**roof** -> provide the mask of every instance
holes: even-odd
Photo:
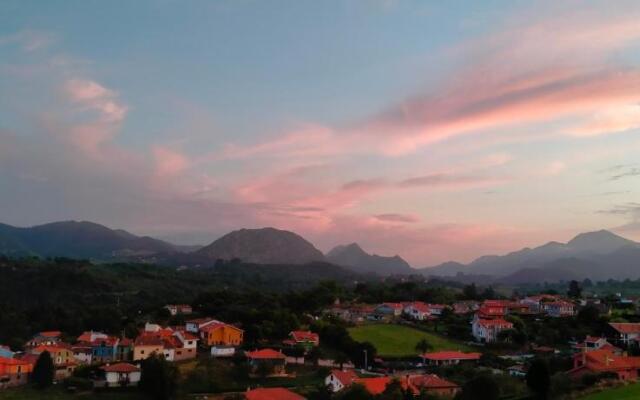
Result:
[[[512,323],[500,318],[496,319],[479,319],[478,322],[481,325],[485,327],[506,327],[510,328],[514,326]]]
[[[100,368],[106,372],[118,372],[122,373],[139,372],[140,368],[132,364],[126,363],[118,363],[116,364],[106,365]]]
[[[192,324],[196,324],[199,326],[203,324],[205,324],[209,322],[213,322],[217,320],[207,317],[206,318],[202,318],[192,319],[186,321],[187,324],[191,323]]]
[[[430,312],[430,308],[426,303],[422,302],[412,302],[414,303],[410,303],[407,307],[410,307],[418,311],[419,312],[426,313]]]
[[[377,395],[383,393],[387,385],[391,382],[391,378],[387,376],[383,377],[367,378],[361,378],[356,380],[355,383],[363,385],[368,392],[373,395]]]
[[[2,357],[0,357],[0,365],[29,365],[33,363],[28,360],[12,358]]]
[[[576,354],[574,357],[585,357],[586,361],[585,367],[591,370],[602,371],[608,371],[630,369],[640,369],[640,357],[619,356],[612,351],[607,349],[591,350],[590,352]]]
[[[245,393],[245,398],[248,400],[305,400],[304,397],[284,388],[260,388],[256,389],[250,390]]]
[[[219,328],[230,328],[238,331],[243,332],[243,330],[232,325],[224,323],[225,322],[216,321],[212,321],[209,323],[200,329],[200,330],[204,332],[208,332]]]
[[[71,346],[63,344],[59,344],[55,345],[41,345],[34,348],[32,350],[33,353],[41,353],[45,351],[49,352],[50,353],[55,353],[66,350],[71,350]]]
[[[163,346],[163,340],[160,338],[155,336],[139,335],[135,340],[134,345],[137,346]]]
[[[250,352],[245,352],[246,357],[252,359],[284,359],[287,357],[282,353],[272,349],[263,349]]]
[[[479,360],[481,356],[481,353],[473,352],[475,353],[465,353],[457,351],[442,351],[438,352],[425,353],[421,356],[426,359],[435,361],[448,360]]]
[[[382,302],[381,306],[385,306],[389,307],[393,309],[401,309],[405,306],[401,303],[387,302],[383,303]]]
[[[343,370],[335,369],[330,372],[343,386],[347,386],[351,385],[354,381],[358,379],[358,375],[356,374],[354,370]]]
[[[614,329],[620,333],[625,334],[636,333],[640,333],[640,323],[609,323],[610,326]]]
[[[452,388],[456,388],[460,387],[456,384],[441,378],[434,374],[428,374],[424,375],[412,375],[407,378],[407,384],[415,393],[419,393],[421,388],[429,389]]]
[[[318,342],[319,340],[319,335],[310,331],[291,331],[290,336],[297,342],[307,342],[309,341],[314,342]]]

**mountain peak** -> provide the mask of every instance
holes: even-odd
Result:
[[[575,250],[602,254],[612,252],[626,246],[633,245],[637,245],[637,243],[603,229],[597,231],[582,233],[576,236],[567,243],[567,246]]]
[[[304,264],[316,261],[323,261],[325,256],[309,242],[294,232],[268,227],[251,229],[245,228],[230,232],[207,246],[200,249],[197,253],[205,255],[212,260],[220,259],[229,260],[236,258],[248,263],[267,264]]]
[[[382,275],[407,274],[414,272],[408,263],[398,255],[388,257],[370,254],[363,250],[361,246],[354,242],[347,245],[340,245],[335,247],[327,253],[326,257],[330,262],[350,268],[356,272],[367,273],[374,273]]]

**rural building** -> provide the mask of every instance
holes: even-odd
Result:
[[[451,365],[458,364],[462,362],[469,362],[474,363],[480,360],[481,354],[476,352],[472,353],[465,353],[457,351],[442,351],[438,352],[425,353],[421,356],[425,364],[437,366],[444,365]]]
[[[27,383],[29,374],[33,371],[33,364],[27,361],[13,358],[0,357],[0,389],[1,389],[23,385]]]
[[[286,356],[281,352],[271,349],[262,349],[254,351],[245,352],[252,374],[266,373],[270,376],[279,375],[285,375],[286,360]]]
[[[584,351],[573,356],[574,368],[567,373],[572,377],[577,378],[587,373],[595,374],[605,372],[611,372],[616,374],[620,380],[631,381],[636,381],[638,377],[638,369],[640,369],[640,357],[630,357],[625,354],[619,354],[607,349],[598,349],[600,350]]]
[[[475,314],[472,324],[472,334],[475,340],[482,343],[492,343],[498,341],[498,335],[501,331],[513,328],[513,324],[501,318],[489,319],[484,319],[479,317],[479,314]]]
[[[338,392],[351,385],[358,379],[358,375],[356,374],[354,370],[345,370],[333,369],[330,375],[325,378],[325,385],[329,387],[332,392]]]
[[[137,386],[141,377],[141,369],[134,365],[127,363],[115,363],[117,364],[106,365],[100,368],[102,375],[100,380],[94,382],[94,386],[99,387],[124,387]]]

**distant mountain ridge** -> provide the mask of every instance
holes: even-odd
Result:
[[[324,255],[309,242],[300,236],[292,232],[268,227],[257,229],[242,229],[231,232],[195,252],[196,256],[205,257],[211,261],[239,259],[246,263],[265,264],[304,264],[321,261],[325,261]]]
[[[163,253],[179,252],[181,248],[172,244],[146,236],[137,236],[120,229],[111,229],[96,223],[85,221],[62,221],[29,227],[16,227],[5,224],[0,224],[0,254],[11,256],[67,257],[72,258],[113,258]]]
[[[434,267],[421,269],[424,275],[454,276],[460,273],[483,275],[490,275],[505,283],[550,282],[561,280],[580,279],[588,278],[593,279],[620,279],[640,277],[640,244],[605,230],[579,234],[567,243],[551,242],[535,248],[526,248],[500,256],[493,255],[480,257],[466,265],[458,263],[445,263]]]
[[[417,272],[403,259],[397,255],[390,257],[381,256],[367,253],[356,243],[350,243],[352,244],[336,246],[326,254],[327,260],[332,263],[349,268],[355,272],[362,273],[374,273],[380,275],[410,274]]]

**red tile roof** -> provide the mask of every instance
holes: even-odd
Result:
[[[250,390],[245,393],[246,400],[305,400],[304,397],[284,388],[259,388],[257,389]]]
[[[387,376],[383,377],[367,378],[361,378],[356,380],[355,383],[363,385],[368,392],[373,395],[377,395],[383,393],[387,385],[391,382],[391,378]]]
[[[420,393],[420,389],[444,389],[442,388],[451,389],[460,387],[456,384],[441,378],[434,374],[428,374],[426,375],[412,375],[405,379],[406,383],[403,382],[403,386],[407,386],[413,390],[415,394]]]
[[[493,327],[512,328],[513,324],[503,319],[499,318],[497,319],[479,319],[478,323],[483,326],[488,327]]]
[[[161,338],[153,336],[139,335],[135,340],[134,345],[137,346],[163,346],[163,341]]]
[[[118,372],[122,373],[139,372],[140,368],[132,364],[126,363],[118,363],[116,364],[106,365],[100,368],[106,372]]]
[[[344,387],[348,386],[358,379],[358,375],[352,370],[343,370],[335,369],[330,372]]]
[[[33,363],[29,361],[24,359],[18,359],[14,358],[0,357],[0,365],[29,365]]]
[[[39,335],[43,337],[56,338],[61,336],[62,332],[60,331],[44,331],[39,333]]]
[[[272,349],[263,349],[250,352],[245,352],[246,357],[252,359],[284,359],[287,357],[282,353]]]
[[[481,356],[481,353],[473,352],[475,353],[465,353],[457,351],[442,351],[436,352],[426,353],[422,355],[423,358],[434,361],[451,360],[479,360]]]
[[[308,331],[291,331],[290,336],[297,342],[319,342],[319,334]]]
[[[627,334],[640,334],[640,323],[609,323],[610,326],[614,329],[620,333]]]
[[[584,357],[586,361],[585,367],[591,370],[600,371],[610,371],[630,369],[640,369],[640,357],[619,356],[612,351],[607,349],[600,349],[598,350],[594,350],[584,353],[575,354],[574,357]]]

